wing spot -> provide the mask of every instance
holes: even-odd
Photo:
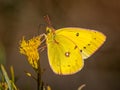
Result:
[[[67,66],[70,67],[70,65]]]
[[[59,42],[54,39],[54,42],[57,44],[59,44]]]
[[[78,47],[76,46],[73,48],[76,49]]]
[[[82,50],[79,51],[82,52]]]
[[[56,65],[59,66],[61,65]]]
[[[92,38],[95,40],[96,40],[96,38]]]
[[[91,44],[88,44],[89,47]]]
[[[67,57],[70,57],[70,52],[65,52],[65,56]]]
[[[79,33],[76,33],[76,36],[79,36]]]
[[[82,47],[85,49],[86,49],[86,47]]]

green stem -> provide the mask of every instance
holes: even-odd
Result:
[[[38,62],[38,66],[37,77],[37,90],[43,90],[43,86],[41,77],[42,77],[41,73],[42,75],[41,71],[40,62]]]
[[[38,69],[37,76],[37,90],[40,90],[40,80],[39,71]]]

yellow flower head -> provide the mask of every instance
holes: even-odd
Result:
[[[0,90],[8,90],[8,84],[5,82],[0,82]]]
[[[39,56],[38,49],[41,43],[41,39],[40,41],[41,37],[42,36],[36,36],[38,37],[33,37],[33,38],[27,41],[24,39],[24,36],[20,43],[20,47],[19,50],[20,48],[20,53],[26,55],[28,59],[29,64],[33,66],[32,67],[35,69],[38,69],[38,65],[39,61],[38,63],[40,57]]]

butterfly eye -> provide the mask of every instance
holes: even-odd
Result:
[[[46,33],[49,34],[51,30],[48,26],[46,29]]]
[[[46,30],[47,35],[49,32],[50,34],[50,30]]]

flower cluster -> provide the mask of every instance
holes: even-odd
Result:
[[[34,37],[31,39],[27,41],[24,39],[24,36],[23,38],[20,42],[20,53],[26,55],[28,59],[27,59],[29,63],[34,69],[38,69],[38,62],[40,57],[39,54],[38,49],[41,44],[41,39],[40,41],[41,37],[40,35],[35,37]]]

